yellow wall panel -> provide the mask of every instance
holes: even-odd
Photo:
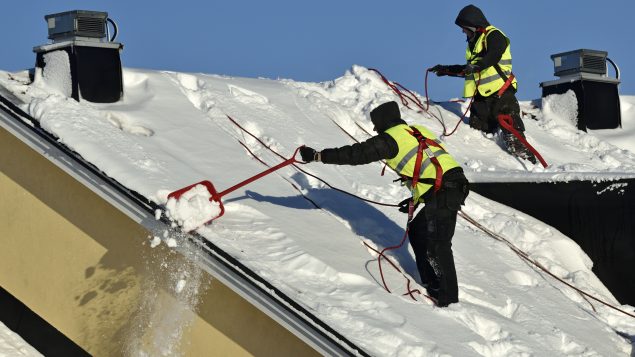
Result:
[[[0,127],[0,262],[0,285],[76,343],[93,355],[106,356],[138,354],[142,351],[151,355],[228,356],[256,355],[261,356],[309,356],[318,354],[302,341],[180,254],[162,245],[151,249],[148,237],[152,234]],[[187,282],[180,293],[175,287],[181,279]]]

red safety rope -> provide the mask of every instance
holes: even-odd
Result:
[[[408,205],[408,219],[404,235],[401,241],[398,245],[384,248],[379,254],[377,260],[381,278],[385,289],[389,292],[391,291],[385,281],[382,269],[381,258],[385,252],[400,248],[404,243],[409,233],[409,227],[414,215],[414,199],[416,187],[419,180],[425,142],[422,135],[416,128],[412,128],[413,132],[410,133],[418,139],[418,146],[414,170],[413,169],[412,184],[412,196]],[[415,134],[415,132],[419,134],[419,138]],[[414,298],[410,292],[410,296],[414,299]]]
[[[315,207],[319,209],[321,209],[321,207],[315,202],[304,194],[300,188],[294,183],[285,177],[281,176],[282,177],[296,190],[297,190],[302,197],[308,201]],[[238,141],[239,143],[252,157],[265,166],[271,168],[271,165],[268,164],[254,154],[252,150],[243,142],[239,140]]]
[[[394,207],[398,207],[398,205],[380,202],[361,197],[338,188],[333,186],[324,180],[304,170],[295,164],[291,164],[294,168],[308,176],[312,177],[326,185],[328,187],[332,189],[347,195],[357,198],[366,202],[378,205],[385,206]],[[256,136],[244,128],[228,115],[226,116],[230,121],[244,132],[259,142],[262,146],[266,148],[274,154],[279,157],[285,159],[283,156],[272,149],[260,139]]]
[[[401,247],[408,236],[408,232],[407,229],[400,244],[396,246],[385,248],[382,251],[378,251],[367,243],[363,242],[366,247],[378,254],[378,263],[382,257],[389,262],[391,266],[407,280],[407,292],[403,295],[409,295],[413,300],[418,301],[414,296],[413,293],[417,293],[435,302],[433,298],[427,295],[422,293],[417,289],[410,289],[411,281],[398,267],[395,263],[390,260],[384,253],[386,251],[397,249]],[[392,207],[399,207],[399,205],[395,204],[382,203],[364,198],[335,187],[324,180],[314,175],[307,172],[301,168],[294,164],[292,166],[301,172],[320,181],[330,188],[342,193],[373,204]],[[260,143],[264,147],[277,156],[284,158],[283,156],[264,143],[262,140],[247,130],[243,127],[231,117],[229,115],[225,116],[237,127]],[[386,284],[381,264],[379,264],[380,275],[385,288],[389,292],[391,292]],[[256,157],[251,150],[249,150],[241,141],[241,145],[243,145],[252,156]],[[349,137],[358,142],[354,137],[349,134]],[[256,159],[265,165],[269,166],[261,160]],[[311,200],[309,201],[317,207],[316,203]],[[340,129],[346,132],[341,126]],[[293,185],[295,189],[299,189],[294,185]]]
[[[635,318],[635,314],[625,311],[589,294],[558,277],[537,261],[529,257],[529,255],[518,248],[508,240],[496,233],[483,226],[474,219],[462,211],[459,211],[459,215],[464,219],[491,237],[505,244],[522,259],[532,264],[553,278],[571,288],[583,296],[594,300],[606,306],[622,313],[628,316]]]
[[[454,128],[449,133],[443,120],[429,110],[430,101],[428,93],[428,75],[431,69],[426,69],[425,80],[425,89],[426,103],[425,107],[413,92],[396,82],[390,82],[378,69],[369,68],[369,70],[373,71],[379,75],[382,80],[400,99],[403,105],[409,109],[415,110],[409,106],[410,102],[420,109],[416,111],[420,113],[424,112],[437,120],[443,128],[443,134],[440,136],[449,136],[455,133],[461,123],[466,117],[471,107],[473,100],[473,96],[465,111],[461,116]]]
[[[413,92],[408,89],[397,82],[390,82],[378,69],[369,68],[369,70],[373,71],[379,75],[384,83],[392,89],[395,94],[399,97],[403,105],[409,109],[415,110],[409,106],[409,103],[412,103],[420,109],[418,112],[420,113],[427,110],[427,108],[424,108],[421,102]],[[402,92],[405,91],[406,93]]]
[[[402,295],[408,295],[415,301],[419,301],[415,298],[414,293],[424,296],[434,302],[434,298],[422,293],[419,289],[410,289],[411,281],[393,261],[383,254],[384,252],[392,249],[396,249],[402,246],[408,235],[408,231],[407,229],[401,243],[397,246],[386,248],[380,252],[365,242],[362,243],[369,249],[378,254],[378,261],[382,255],[386,261],[388,261],[391,266],[407,280],[407,292]],[[301,196],[312,204],[315,208],[323,210],[317,203],[308,197],[292,182],[286,178],[283,177],[293,188],[299,192]],[[270,168],[271,166],[255,155],[251,149],[246,144],[239,140],[239,144],[255,159],[262,164]],[[382,282],[386,290],[391,293],[385,281],[381,264],[380,263],[379,269]],[[268,146],[267,148],[274,152]]]
[[[467,114],[470,110],[474,100],[474,96],[471,97],[467,107],[457,122],[457,123],[452,131],[448,133],[444,124],[441,119],[440,119],[433,114],[428,111],[430,101],[428,93],[428,76],[431,71],[431,68],[427,68],[425,76],[425,93],[427,106],[426,107],[426,112],[427,112],[438,120],[441,124],[443,128],[443,134],[441,135],[446,137],[454,134],[458,128],[461,123],[467,118]],[[479,81],[480,83],[480,78]]]
[[[589,298],[623,314],[635,318],[635,314],[628,312],[589,294],[558,277],[541,264],[529,257],[529,255],[498,234],[486,228],[464,212],[459,210],[458,215],[491,237],[504,243],[522,259],[535,266],[553,278],[576,291],[587,300]],[[373,251],[383,258],[391,264],[395,270],[401,274],[407,281],[407,291],[404,295],[409,295],[413,300],[417,301],[413,294],[414,292],[424,296],[434,302],[434,298],[422,293],[417,289],[411,290],[410,288],[411,280],[398,267],[394,262],[382,253],[388,249],[380,251],[377,250],[365,242],[362,242],[365,246]],[[264,147],[279,157],[284,158],[284,157],[268,146],[261,140],[253,134],[242,127],[231,117],[227,116],[228,119],[244,132],[254,138]],[[387,204],[373,201],[333,187],[327,184],[330,187],[340,192],[370,203],[386,206],[399,207],[397,204]],[[306,174],[317,179],[326,184],[325,181],[314,175],[305,172],[294,164],[295,168]],[[407,230],[399,245],[389,248],[392,249],[397,249],[402,246],[407,236]],[[242,143],[241,143],[250,153],[252,156],[256,156]],[[269,166],[261,160],[257,158],[256,159],[267,166]],[[382,273],[382,282],[386,283]],[[386,290],[389,292],[387,285],[385,285]],[[318,207],[314,202],[310,200],[316,207]],[[590,304],[594,311],[596,309]],[[409,206],[409,214],[411,210]],[[299,189],[293,185],[297,189]]]
[[[375,69],[370,68],[369,70],[376,72],[381,78],[393,91],[407,108],[412,109],[408,104],[411,101],[420,108],[419,113],[423,111],[435,118],[443,126],[443,132],[442,137],[447,137],[455,133],[461,122],[463,122],[472,106],[475,96],[472,96],[466,110],[462,114],[458,122],[451,132],[448,133],[443,121],[433,113],[429,111],[430,100],[428,93],[428,75],[431,71],[431,68],[426,70],[425,79],[425,86],[426,106],[424,106],[412,92],[396,82],[390,82],[382,73]],[[546,162],[533,146],[532,146],[513,128],[510,130],[511,124],[502,121],[500,116],[509,116],[502,114],[497,117],[501,126],[510,131],[537,157],[540,162],[545,168],[548,166]],[[500,97],[509,87],[513,83],[514,75],[513,72],[507,79],[504,84],[499,90],[497,94]],[[409,94],[404,94],[400,88],[406,91]],[[475,85],[478,89],[480,79]]]

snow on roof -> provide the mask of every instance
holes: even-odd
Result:
[[[444,309],[436,308],[420,296],[417,302],[406,295],[406,279],[385,264],[383,271],[393,294],[386,292],[381,285],[375,253],[363,244],[381,248],[398,244],[403,234],[406,217],[394,208],[369,204],[332,190],[323,183],[288,166],[224,197],[225,215],[198,231],[370,354],[392,356],[463,355],[630,355],[633,346],[626,336],[635,336],[635,319],[594,302],[593,307],[577,293],[523,262],[507,247],[460,219],[453,242],[461,302]],[[58,93],[42,80],[29,85],[24,74],[0,73],[0,82],[25,102],[24,108],[48,131],[118,182],[163,205],[169,192],[202,180],[210,180],[220,191],[266,169],[250,152],[272,167],[282,160],[231,122],[229,116],[286,158],[303,143],[317,149],[339,146],[366,139],[373,126],[367,116],[372,107],[397,98],[374,72],[356,65],[343,76],[327,83],[306,83],[289,80],[256,79],[131,69],[124,69],[125,100],[112,104],[79,103]],[[635,130],[635,97],[622,97],[623,128],[585,133],[575,129],[573,97],[565,95],[547,98],[540,108],[523,101],[521,109],[537,118],[525,118],[528,139],[551,166],[547,168],[516,160],[503,151],[496,136],[487,137],[463,124],[454,135],[443,139],[473,182],[599,180],[635,177],[635,144],[629,139]],[[593,264],[577,244],[553,228],[529,216],[471,192],[464,212],[507,239],[566,281],[607,302],[619,305],[591,270]],[[301,167],[336,187],[379,202],[397,203],[409,194],[390,175],[380,176],[382,165],[340,166],[313,163]],[[431,105],[430,112],[453,126],[466,104],[450,102]],[[412,251],[405,246],[388,254],[410,277],[418,277]],[[402,106],[403,117],[409,122],[425,125],[438,134],[443,126],[428,113],[418,113]],[[155,232],[161,239],[183,239]]]
[[[14,357],[22,356],[31,356],[29,357],[43,356],[38,351],[23,340],[19,335],[12,331],[6,326],[0,321],[0,356],[16,356]]]

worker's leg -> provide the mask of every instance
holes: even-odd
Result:
[[[495,103],[493,111],[498,121],[499,115],[509,115],[512,119],[512,126],[518,132],[520,136],[524,138],[525,127],[520,115],[520,108],[517,99],[512,91],[507,91]],[[504,141],[508,151],[511,154],[522,159],[526,159],[535,164],[537,161],[533,153],[511,132],[505,129],[501,128]]]
[[[492,123],[491,117],[492,115],[489,101],[485,98],[480,96],[476,96],[471,104],[469,122],[470,127],[487,133],[494,133],[498,127],[498,123]]]
[[[422,285],[427,289],[430,296],[437,298],[439,282],[435,272],[428,259],[428,250],[427,229],[428,225],[424,209],[421,209],[410,224],[409,229],[409,240],[414,252],[418,270],[421,280]]]
[[[450,210],[441,203],[433,210],[426,210],[428,242],[427,253],[430,264],[434,270],[439,282],[438,306],[446,306],[452,303],[458,302],[458,285],[452,250],[452,244],[451,240],[454,233],[456,221],[457,211]],[[443,193],[439,194],[440,197]]]

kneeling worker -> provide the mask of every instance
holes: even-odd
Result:
[[[527,147],[509,130],[500,126],[500,121],[507,116],[510,121],[509,125],[517,131],[518,135],[524,138],[525,127],[521,117],[519,104],[515,95],[517,86],[517,81],[512,71],[512,58],[509,38],[500,30],[489,23],[480,9],[473,5],[467,5],[460,11],[455,21],[456,25],[460,27],[466,36],[467,43],[466,56],[467,65],[436,65],[430,70],[440,76],[448,75],[465,78],[464,97],[473,99],[470,111],[469,123],[472,128],[480,130],[486,133],[496,133],[500,127],[504,143],[509,153],[521,159],[525,159],[536,165],[537,159],[531,150]]]
[[[408,202],[412,200],[415,206],[419,203],[425,203],[424,207],[409,223],[409,240],[414,252],[422,284],[428,291],[429,295],[437,300],[437,306],[443,307],[458,302],[458,286],[451,244],[455,229],[457,214],[469,192],[467,180],[460,165],[456,162],[428,129],[419,125],[408,126],[401,116],[397,102],[387,102],[371,111],[370,116],[377,135],[361,143],[317,151],[309,147],[301,147],[300,152],[304,162],[320,161],[326,164],[349,165],[359,165],[387,159],[387,165],[399,173],[412,193],[412,198],[404,201],[400,204],[400,211],[408,213]],[[415,170],[419,170],[419,178],[413,180]]]

